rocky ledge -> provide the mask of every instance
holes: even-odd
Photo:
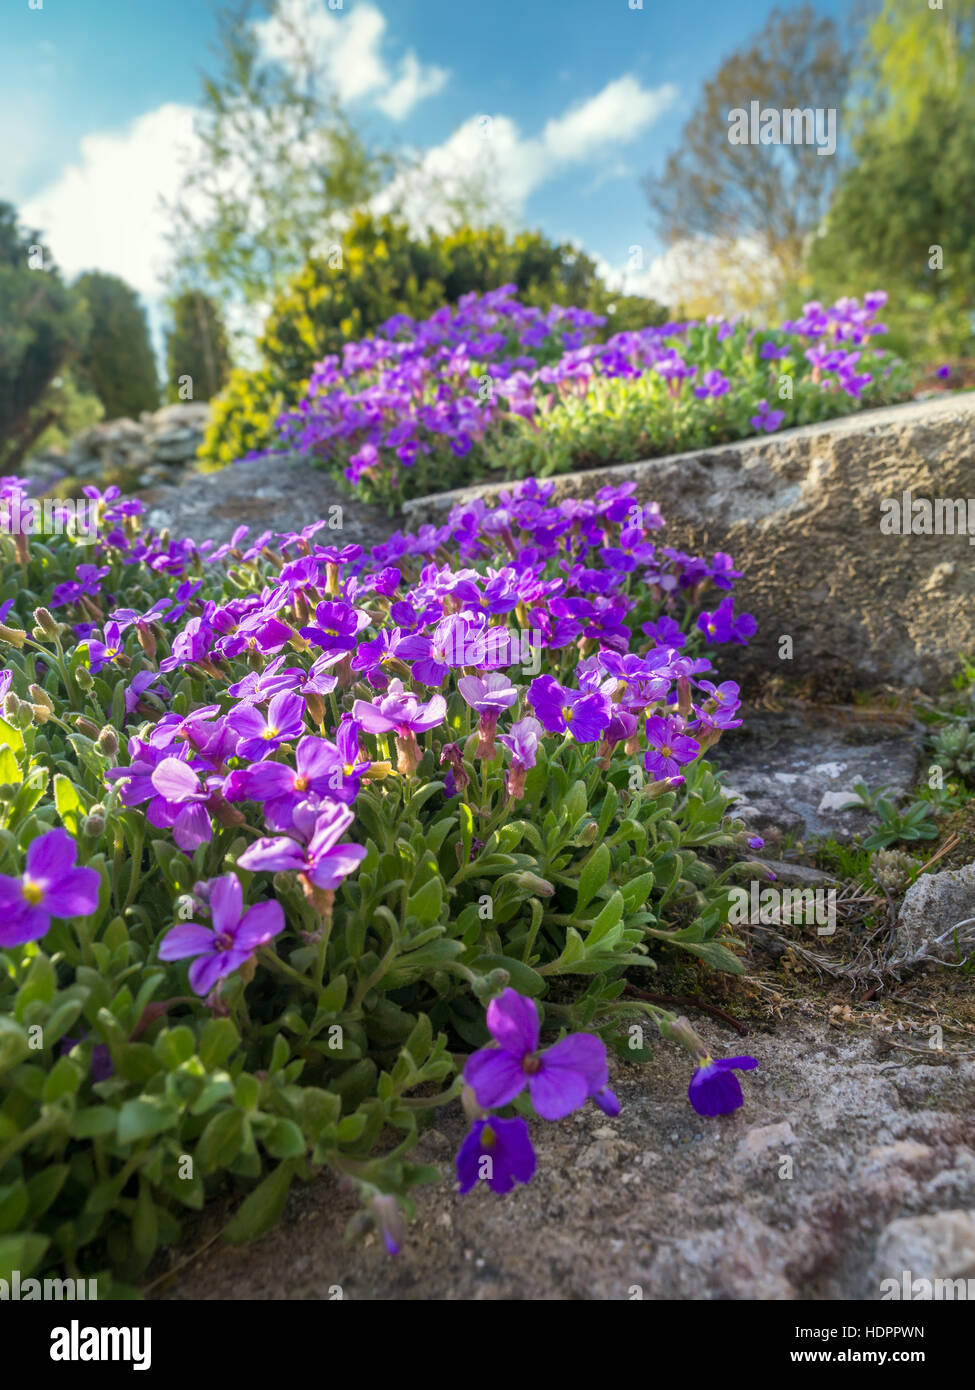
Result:
[[[45,490],[65,478],[78,479],[100,485],[113,479],[121,479],[130,486],[144,487],[176,480],[195,459],[209,418],[210,408],[206,402],[188,402],[167,406],[153,413],[143,412],[138,421],[127,418],[99,422],[75,437],[66,449],[52,448],[30,458],[23,471]]]
[[[695,553],[730,552],[743,576],[736,586],[736,605],[756,615],[760,631],[744,650],[722,653],[722,673],[728,676],[762,670],[842,696],[891,683],[934,690],[945,687],[957,670],[958,653],[975,649],[975,444],[975,392],[862,413],[702,451],[558,476],[554,481],[557,496],[590,497],[604,487],[633,481],[639,503],[658,502],[668,523],[667,542]],[[497,496],[503,482],[425,497],[406,504],[406,525],[441,524],[449,509],[464,498]]]

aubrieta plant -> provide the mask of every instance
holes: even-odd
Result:
[[[556,306],[546,311],[519,302],[514,284],[480,295],[468,294],[423,322],[398,314],[369,337],[323,359],[311,375],[304,399],[278,422],[282,446],[321,460],[363,496],[390,503],[494,475],[512,479],[699,448],[907,398],[912,389],[905,364],[877,344],[888,330],[876,317],[888,298],[882,290],[826,307],[814,300],[778,328],[756,328],[739,319],[677,322],[591,341],[605,319],[583,310]]]
[[[5,659],[0,727],[0,1272],[61,1269],[117,1292],[136,1286],[158,1248],[180,1238],[179,1214],[222,1190],[246,1194],[225,1234],[244,1241],[276,1222],[292,1182],[327,1168],[360,1193],[365,1220],[395,1252],[405,1240],[413,1187],[440,1175],[410,1158],[420,1128],[463,1093],[474,1127],[457,1160],[461,1185],[505,1190],[535,1170],[527,1121],[553,1122],[589,1101],[613,1114],[605,1046],[629,1056],[624,1022],[640,1017],[687,1047],[697,1067],[689,1098],[703,1114],[724,1113],[742,1102],[731,1071],[749,1061],[714,1062],[680,1019],[624,993],[628,968],[653,968],[655,951],[685,951],[717,970],[742,970],[727,925],[729,876],[759,871],[736,857],[751,848],[704,755],[738,719],[738,687],[717,678],[711,661],[720,642],[747,642],[755,622],[735,609],[731,557],[698,558],[661,544],[659,509],[636,504],[633,484],[555,503],[551,484],[527,480],[498,501],[457,506],[443,526],[395,536],[372,551],[334,545],[325,525],[201,546],[141,529],[141,503],[88,489],[101,514],[98,542],[82,551],[68,535],[0,537],[0,633]]]

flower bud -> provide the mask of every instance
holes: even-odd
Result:
[[[14,691],[9,691],[3,699],[3,713],[5,718],[10,719],[14,719],[19,711],[21,706],[21,701]]]
[[[667,1020],[660,1019],[659,1024],[660,1032],[664,1037],[681,1045],[690,1054],[698,1060],[706,1058],[709,1054],[709,1049],[684,1016]]]
[[[516,882],[519,887],[539,896],[548,897],[552,896],[555,891],[554,886],[548,881],[529,871],[524,871],[516,876]]]
[[[90,671],[87,667],[79,667],[75,672],[74,677],[77,685],[82,691],[87,692],[93,688],[93,678]]]
[[[96,740],[96,747],[111,758],[117,756],[119,749],[118,735],[115,729],[110,725],[105,725],[100,731]]]
[[[97,725],[85,716],[77,715],[74,722],[77,729],[84,735],[94,740],[98,738],[100,731]]]
[[[42,635],[51,639],[57,638],[59,631],[59,625],[46,607],[37,607],[33,614],[36,625]]]
[[[105,829],[105,807],[100,804],[93,806],[83,824],[83,833],[90,838],[97,838],[103,834]]]
[[[10,628],[4,624],[0,623],[0,640],[4,641],[18,649],[22,649],[27,636],[26,630]]]
[[[473,1124],[487,1113],[478,1103],[475,1092],[471,1086],[466,1083],[462,1087],[461,1097],[462,1107],[469,1122]]]
[[[35,705],[44,705],[49,712],[53,713],[55,709],[54,703],[50,696],[43,688],[36,684],[29,685],[29,692]]]
[[[379,1194],[372,1199],[371,1207],[375,1221],[382,1233],[387,1253],[394,1256],[399,1253],[406,1238],[406,1226],[402,1211],[395,1197],[389,1194]]]

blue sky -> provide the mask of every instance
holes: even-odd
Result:
[[[645,0],[641,11],[623,0],[344,0],[342,10],[328,11],[327,0],[288,0],[311,16],[350,112],[378,142],[465,158],[473,150],[472,123],[490,114],[492,149],[518,222],[579,242],[613,268],[624,265],[631,245],[645,246],[648,258],[660,249],[653,240],[640,178],[663,165],[699,95],[701,84],[730,52],[759,31],[772,7],[770,0]],[[214,32],[213,10],[205,0],[44,0],[42,9],[29,9],[28,0],[3,0],[0,45],[0,194],[42,225],[56,256],[69,274],[92,265],[124,275],[150,301],[159,293],[163,251],[156,199],[176,187],[176,148],[188,139]],[[843,0],[819,0],[818,10],[841,18],[850,8]]]

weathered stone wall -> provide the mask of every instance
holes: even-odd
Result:
[[[155,412],[144,412],[138,421],[127,418],[99,422],[73,438],[66,449],[52,448],[30,456],[21,471],[44,488],[49,488],[65,477],[95,483],[118,476],[129,486],[145,486],[177,480],[183,471],[194,463],[209,418],[210,408],[206,402],[171,404]]]
[[[888,408],[703,451],[559,476],[556,495],[586,498],[608,484],[635,481],[638,501],[658,501],[667,522],[664,542],[697,552],[729,551],[744,574],[737,587],[738,607],[755,614],[760,629],[746,650],[721,652],[723,675],[776,671],[790,680],[811,679],[818,688],[844,694],[889,683],[935,690],[944,687],[958,668],[959,653],[975,651],[975,497],[975,392]],[[971,534],[883,534],[884,499],[901,500],[907,490],[913,499],[971,499]],[[408,502],[406,524],[440,523],[460,497],[496,495],[501,483]],[[782,636],[793,639],[793,659],[780,658]]]

